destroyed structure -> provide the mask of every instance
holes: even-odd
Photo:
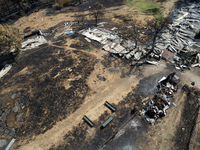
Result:
[[[200,31],[200,4],[192,4],[192,5],[184,7],[183,8],[174,10],[170,15],[174,23],[170,24],[169,24],[168,28],[164,30],[164,32],[157,41],[155,45],[154,52],[155,54],[160,55],[165,59],[175,64],[175,68],[183,70],[188,68],[189,69],[192,67],[200,66],[200,55],[195,48],[196,47],[200,47],[195,41],[195,37]]]
[[[32,49],[44,44],[47,43],[46,39],[42,36],[38,36],[38,37],[25,40],[22,44],[22,46],[21,50],[24,51]]]
[[[155,96],[149,101],[146,104],[144,108],[140,111],[140,115],[144,116],[147,121],[152,125],[154,125],[157,119],[166,116],[167,112],[166,110],[170,107],[171,102],[170,98],[173,93],[177,91],[178,87],[177,85],[180,80],[178,76],[175,75],[175,73],[171,73],[168,77],[164,77],[159,81],[158,82],[158,86],[159,90]],[[176,108],[176,105],[173,101],[172,103]]]
[[[50,32],[50,34],[54,34],[55,32],[54,39],[57,39],[58,37],[62,37],[66,35],[74,34],[75,32],[74,30],[73,32],[72,26],[73,26],[78,22],[74,22],[70,21],[72,22],[67,22],[62,25],[58,27],[57,27]]]
[[[92,27],[87,29],[81,30],[79,33],[87,37],[86,40],[90,43],[89,39],[95,40],[104,45],[103,49],[110,52],[112,54],[117,54],[124,57],[124,58],[133,60],[132,65],[139,63],[144,63],[144,62],[156,65],[158,65],[158,62],[161,58],[165,59],[174,64],[175,68],[183,70],[185,69],[189,69],[192,67],[200,66],[200,54],[193,48],[200,47],[194,40],[195,36],[199,33],[200,29],[200,4],[192,4],[192,5],[184,7],[174,10],[170,15],[173,23],[168,26],[161,34],[161,35],[157,37],[155,46],[153,51],[154,52],[150,54],[150,58],[154,57],[157,61],[153,61],[150,59],[142,60],[142,57],[146,55],[147,51],[143,48],[137,47],[133,41],[129,40],[125,40],[121,39],[118,35],[113,32],[100,28],[96,27]],[[151,50],[151,46],[146,48]],[[147,34],[144,31],[143,34]],[[110,29],[115,30],[116,28]]]
[[[194,40],[195,35],[199,33],[200,29],[200,9],[199,11],[200,5],[198,4],[192,4],[192,5],[184,7],[178,10],[179,9],[177,9],[170,13],[173,23],[168,25],[168,27],[157,41],[154,49],[154,53],[159,54],[161,54],[163,51],[165,49],[173,53],[183,53],[192,52],[196,51],[191,47],[194,45],[198,46]]]
[[[93,40],[97,41],[102,44],[104,45],[103,48],[105,50],[111,53],[112,54],[119,54],[119,56],[122,56],[128,59],[133,58],[131,59],[140,60],[141,56],[144,55],[145,51],[138,51],[140,50],[135,47],[136,46],[134,42],[130,40],[124,40],[114,33],[105,29],[96,27],[92,27],[90,28],[81,30],[79,33]]]
[[[21,50],[24,51],[35,48],[41,45],[48,43],[44,36],[47,34],[55,34],[54,37],[54,39],[57,39],[58,37],[62,37],[66,35],[73,34],[76,32],[74,30],[73,32],[72,26],[76,24],[76,22],[67,22],[61,25],[62,26],[57,27],[54,29],[49,32],[51,33],[42,33],[40,30],[36,30],[34,31],[30,34],[24,37],[24,41],[23,41]],[[37,35],[36,36],[36,37],[33,36]]]

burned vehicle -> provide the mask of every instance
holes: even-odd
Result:
[[[165,77],[158,81],[158,88],[159,90],[150,101],[148,101],[144,107],[140,112],[140,115],[144,116],[145,119],[152,125],[154,125],[157,119],[166,116],[167,112],[166,110],[169,109],[171,102],[170,98],[174,92],[176,92],[178,89],[177,83],[178,84],[180,80],[178,76],[177,76],[175,72],[174,72]],[[176,107],[176,104],[172,102],[175,107]]]

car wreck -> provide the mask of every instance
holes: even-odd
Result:
[[[167,112],[165,111],[169,108],[170,104],[170,99],[163,95],[158,94],[156,95],[155,95],[153,99],[152,99],[148,102],[147,103],[145,107],[141,110],[140,114],[143,115],[148,122],[152,124],[150,125],[154,125],[155,121],[159,118],[165,117]]]
[[[158,88],[159,90],[150,101],[148,101],[144,107],[140,112],[140,115],[144,117],[148,123],[149,122],[152,125],[154,125],[157,119],[166,116],[167,112],[167,109],[169,109],[171,102],[170,98],[173,93],[177,91],[178,87],[177,84],[178,84],[180,80],[178,76],[177,76],[175,72],[174,72],[165,77],[164,77],[159,81],[158,82]],[[175,104],[176,108],[178,106],[176,104],[172,102],[174,106]]]

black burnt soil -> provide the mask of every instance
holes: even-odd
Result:
[[[134,107],[134,105],[141,106],[141,100],[142,98],[133,91],[131,91],[123,100],[116,105],[112,104],[116,109],[116,112],[112,113],[111,112],[110,110],[105,111],[98,119],[94,121],[95,125],[95,131],[96,131],[94,135],[87,137],[88,133],[91,129],[86,122],[82,121],[78,126],[74,127],[72,131],[65,135],[64,140],[65,142],[57,147],[53,146],[49,149],[52,150],[81,150],[96,150],[103,146],[104,146],[105,142],[112,136],[114,132],[126,122],[133,114],[131,113]],[[112,116],[116,117],[105,127],[106,128],[101,129],[102,124],[109,118]]]
[[[176,144],[175,145],[176,149],[181,150],[187,150],[189,148],[189,144],[191,136],[194,126],[196,122],[196,118],[198,114],[198,99],[200,96],[197,95],[192,92],[188,92],[187,95],[186,101],[184,103],[184,111],[182,113],[181,120],[182,120],[179,125],[180,128],[178,128],[175,134],[176,136],[175,135],[173,142],[174,140]]]
[[[11,70],[1,79],[0,84],[0,89],[12,89],[12,87],[16,87],[11,92],[15,92],[17,88],[23,89],[32,95],[27,99],[28,103],[27,107],[29,111],[22,126],[16,130],[16,136],[17,140],[25,137],[29,137],[43,133],[48,130],[51,129],[56,122],[61,120],[67,116],[75,111],[84,101],[85,97],[87,93],[90,89],[86,83],[86,80],[90,74],[93,69],[93,65],[95,61],[95,57],[84,52],[80,51],[67,51],[63,49],[55,47],[50,46],[46,44],[41,46],[41,47],[24,52],[17,58],[16,62]],[[70,86],[69,88],[65,88],[63,84],[64,80],[70,79],[77,76],[82,76],[69,82]],[[31,73],[17,74],[25,68],[28,68]],[[76,56],[75,58],[72,56]]]

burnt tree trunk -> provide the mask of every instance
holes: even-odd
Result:
[[[2,10],[2,6],[0,6],[1,12],[2,12],[5,17],[6,15],[3,9]]]
[[[98,17],[95,17],[96,21],[96,27],[98,23]]]
[[[14,6],[16,12],[18,10],[15,3],[12,1],[13,6]]]
[[[151,52],[153,51],[155,46],[156,38],[158,34],[157,32],[156,32],[153,38],[153,41],[152,45]]]
[[[11,12],[8,5],[5,0],[4,1],[4,2],[9,12],[10,15],[11,13]]]
[[[23,7],[21,5],[19,0],[16,1],[18,6],[19,6],[20,10],[21,13],[21,9],[23,12]]]

